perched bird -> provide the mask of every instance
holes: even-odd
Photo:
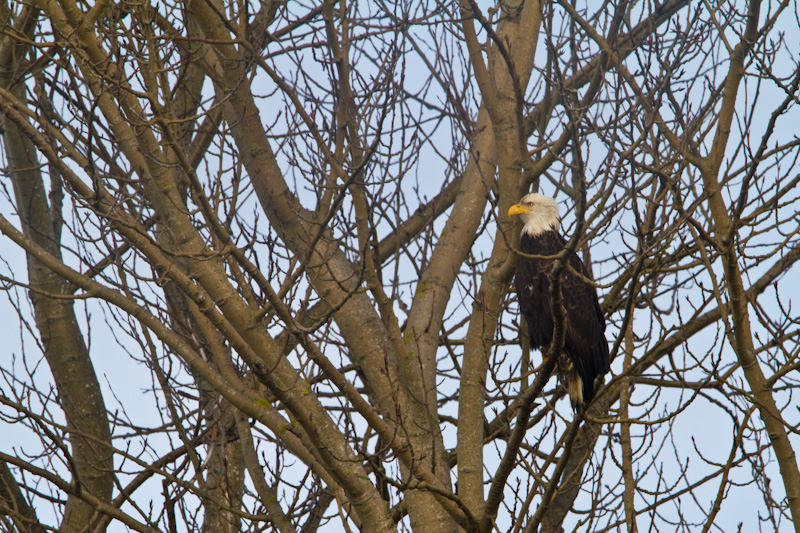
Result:
[[[533,193],[525,196],[508,210],[509,217],[519,216],[523,223],[515,281],[520,310],[526,321],[530,337],[530,345],[545,352],[553,337],[554,322],[551,301],[551,276],[556,259],[534,259],[524,255],[556,256],[565,246],[567,241],[560,235],[560,217],[555,199],[539,194]],[[557,372],[565,383],[574,409],[579,410],[593,398],[596,384],[602,384],[603,376],[609,371],[610,365],[608,344],[604,334],[605,320],[599,305],[595,288],[585,280],[591,277],[579,257],[573,253],[569,258],[569,264],[574,272],[565,267],[561,274],[561,287],[566,319],[566,327],[563,352],[557,362]],[[584,279],[573,272],[581,273]]]

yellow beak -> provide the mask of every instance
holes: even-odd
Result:
[[[530,209],[520,204],[515,204],[509,208],[508,212],[508,216],[510,217],[521,214],[526,213],[530,211]]]

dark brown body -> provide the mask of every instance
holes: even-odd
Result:
[[[558,361],[559,373],[567,372],[566,379],[574,409],[589,402],[594,395],[595,379],[606,374],[610,366],[608,344],[604,334],[605,320],[599,305],[595,288],[568,269],[564,269],[561,275],[563,300],[566,313],[566,326],[564,348],[568,361]],[[516,285],[520,308],[528,326],[531,347],[544,349],[551,343],[553,335],[553,320],[550,278],[555,261],[519,257],[516,275]],[[520,242],[520,251],[524,254],[554,256],[565,247],[565,240],[554,229],[535,236],[531,236],[523,232]],[[569,261],[572,269],[590,280],[589,275],[580,259],[574,253]],[[571,365],[577,376],[569,376]],[[582,387],[582,394],[578,393],[577,387]]]

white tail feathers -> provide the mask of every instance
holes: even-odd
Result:
[[[569,357],[563,352],[559,357],[557,365],[557,371],[559,378],[565,385],[570,398],[572,409],[577,410],[583,406],[584,402],[583,385],[583,381],[578,373]]]

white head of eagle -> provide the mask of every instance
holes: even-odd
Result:
[[[541,349],[543,354],[552,341],[554,328],[550,282],[554,259],[533,259],[525,255],[555,256],[567,245],[560,233],[560,217],[555,199],[539,194],[533,193],[525,196],[508,210],[509,217],[519,216],[523,223],[515,282],[521,312],[528,326],[531,347]],[[592,278],[578,256],[574,253],[569,257],[570,269],[564,269],[561,275],[562,297],[566,316],[564,348],[557,363],[558,374],[565,383],[574,409],[580,409],[592,399],[596,385],[601,385],[603,377],[610,369],[608,344],[604,334],[605,322],[594,286],[585,280]]]
[[[558,231],[560,227],[560,217],[557,204],[554,199],[537,193],[530,193],[522,198],[519,203],[511,207],[508,212],[509,216],[520,215],[523,222],[523,226],[522,233],[531,237],[535,237],[546,231]]]

